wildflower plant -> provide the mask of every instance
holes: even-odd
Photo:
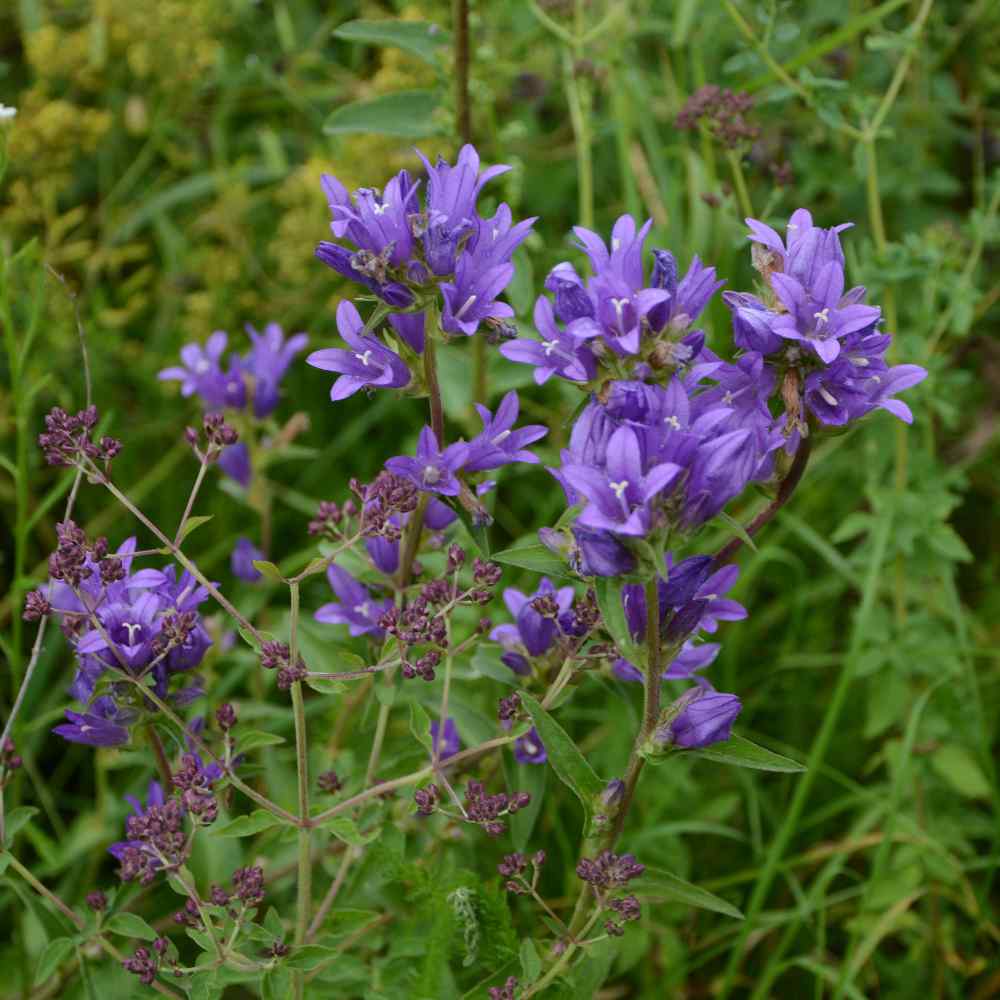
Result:
[[[915,416],[900,397],[928,372],[899,358],[882,304],[848,280],[849,223],[831,224],[801,207],[786,220],[746,218],[745,252],[757,277],[752,288],[732,289],[729,274],[680,247],[649,246],[652,221],[622,213],[606,233],[581,225],[538,284],[529,319],[504,298],[518,276],[515,256],[537,222],[490,198],[507,165],[487,165],[470,142],[450,158],[429,159],[352,191],[331,173],[321,179],[331,234],[314,251],[342,292],[326,325],[338,338],[248,326],[249,348],[227,355],[229,336],[217,330],[158,373],[202,410],[182,435],[192,485],[174,528],[155,523],[116,474],[116,459],[130,444],[106,434],[96,405],[49,411],[37,439],[45,461],[75,477],[44,582],[24,595],[22,617],[39,628],[14,715],[37,666],[47,621],[59,624],[66,653],[64,717],[50,726],[52,738],[144,762],[143,798],[130,794],[120,839],[105,844],[119,883],[90,886],[86,915],[69,908],[10,855],[9,863],[74,925],[52,962],[97,941],[139,985],[173,996],[218,997],[231,985],[263,998],[377,995],[463,995],[520,1000],[601,985],[619,946],[664,898],[739,919],[733,902],[644,861],[638,819],[644,784],[689,760],[795,774],[803,765],[742,735],[743,688],[717,672],[722,643],[759,609],[753,583],[739,592],[737,557],[761,535],[795,493],[817,448],[855,423]],[[273,552],[267,469],[308,425],[283,413],[283,382],[293,369],[314,396],[300,408],[363,406],[394,396],[393,450],[365,482],[351,465],[326,470],[327,498],[301,520],[301,553]],[[216,466],[260,515],[260,530],[227,548],[223,581],[189,554]],[[474,400],[474,413],[450,409],[441,387],[441,353],[459,349],[530,374],[530,387]],[[759,137],[746,96],[707,87],[682,112],[681,128],[705,126],[732,153]],[[491,547],[505,499],[529,473],[547,477],[560,511],[512,546]],[[635,722],[623,754],[598,756],[570,706],[588,698],[618,698]],[[415,944],[392,933],[400,908],[427,904],[434,920],[428,939],[447,942],[427,978],[408,968]],[[97,536],[72,517],[78,491],[104,489],[130,522]],[[144,891],[176,894],[170,923],[152,926],[130,909]],[[24,765],[10,736],[11,715],[0,743],[0,793]],[[542,796],[567,795],[580,807],[562,810],[558,838],[538,819]],[[352,878],[365,883],[368,910],[343,907],[339,893]],[[564,400],[577,400],[559,419],[539,422],[540,400]],[[294,790],[276,780],[278,758],[294,761]],[[213,854],[209,845],[252,838],[253,849]],[[228,681],[237,662],[250,671],[245,690]],[[460,847],[477,860],[475,871],[450,858]],[[133,941],[127,955],[107,940],[114,932]],[[348,953],[360,941],[368,945],[368,966]]]

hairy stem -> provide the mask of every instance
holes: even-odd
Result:
[[[147,728],[147,736],[154,755],[163,786],[164,794],[168,796],[173,792],[173,781],[169,763],[162,742],[154,724],[150,723]]]
[[[461,142],[466,145],[472,141],[471,118],[469,92],[470,51],[469,36],[469,19],[468,0],[452,0],[452,14],[456,115],[456,129]]]
[[[196,478],[188,497],[184,511],[176,532],[174,540],[175,547],[181,543],[188,520],[191,515],[195,502],[205,477],[208,463],[204,458],[202,458]]]
[[[304,943],[310,917],[311,895],[311,844],[307,728],[301,682],[297,681],[291,685],[291,692],[296,742],[296,766],[298,793],[299,826],[298,839],[298,895],[295,938],[296,945]],[[298,661],[299,584],[293,581],[290,586],[290,625],[289,662],[293,669]],[[301,971],[297,971],[293,978],[296,997],[302,997],[304,988],[304,979]]]

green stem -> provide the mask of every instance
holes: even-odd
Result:
[[[188,520],[192,512],[194,505],[207,471],[207,461],[202,459],[196,478],[191,490],[180,522],[174,540],[174,545],[180,545],[183,538],[185,528]]]
[[[752,218],[754,213],[748,190],[742,165],[742,158],[736,150],[728,150],[726,155],[729,162],[739,205],[742,212],[746,218]]]
[[[164,794],[168,796],[173,792],[173,782],[170,767],[162,742],[154,724],[150,723],[147,728],[147,734],[156,762],[163,786]]]
[[[299,828],[298,837],[298,898],[294,941],[298,946],[304,943],[309,924],[311,901],[311,842],[307,729],[301,681],[291,685],[291,693],[296,741],[296,764],[298,795]],[[290,622],[289,663],[294,667],[298,662],[299,584],[293,581],[290,585]],[[302,998],[304,990],[304,974],[297,970],[292,976],[296,997]]]
[[[469,40],[469,21],[468,0],[452,0],[452,5],[456,114],[456,125],[459,138],[464,145],[472,142],[469,90],[470,51]]]
[[[444,432],[444,420],[443,407],[436,363],[436,331],[432,329],[429,315],[427,327],[425,331],[425,345],[423,357],[424,374],[428,395],[431,423],[431,427],[437,440],[438,446],[443,449],[445,445]]]

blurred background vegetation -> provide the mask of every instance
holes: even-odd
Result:
[[[698,762],[647,773],[623,843],[647,863],[664,865],[749,910],[746,924],[679,906],[655,907],[626,938],[602,997],[990,997],[1000,995],[996,870],[1000,859],[1000,800],[995,759],[1000,690],[1000,547],[995,540],[1000,480],[1000,352],[997,268],[1000,137],[1000,7],[989,0],[732,0],[480,0],[471,4],[473,135],[486,161],[513,164],[488,195],[539,219],[508,297],[525,323],[547,269],[575,252],[567,234],[581,220],[604,232],[622,211],[654,219],[652,244],[713,262],[732,288],[751,288],[744,208],[776,224],[807,205],[821,226],[854,220],[844,239],[851,278],[866,285],[897,336],[896,360],[926,365],[931,378],[907,396],[917,420],[908,430],[881,412],[842,436],[826,438],[798,495],[744,562],[738,593],[751,618],[726,629],[714,681],[744,698],[743,733],[814,763],[805,794],[793,799],[800,776],[755,775]],[[311,255],[329,220],[318,176],[332,171],[348,186],[379,186],[401,166],[419,167],[412,151],[455,153],[449,4],[286,0],[13,0],[0,6],[0,98],[18,114],[0,128],[7,169],[0,186],[0,259],[6,352],[0,356],[0,623],[5,661],[0,693],[6,717],[33,633],[18,621],[22,593],[41,580],[69,479],[42,466],[33,444],[46,408],[84,402],[73,301],[89,342],[96,405],[125,446],[116,475],[159,523],[176,521],[194,470],[180,433],[196,412],[155,378],[184,344],[225,328],[239,350],[244,322],[309,331],[315,348],[334,343],[334,304],[349,291]],[[18,837],[37,874],[74,902],[113,872],[102,850],[121,828],[123,791],[142,788],[150,775],[129,755],[66,747],[47,735],[66,702],[67,652],[56,636],[47,646],[16,737],[27,765],[8,797],[41,808]],[[309,414],[292,457],[272,467],[275,555],[302,563],[309,512],[409,444],[424,415],[419,403],[380,396],[327,404],[328,378],[298,363],[288,377],[280,417]],[[562,714],[604,775],[625,759],[635,713],[632,692],[596,679]],[[9,874],[2,879],[4,992],[26,997],[53,920]],[[681,130],[674,123],[687,98],[705,83],[752,93],[757,137],[731,152],[706,129]],[[493,543],[504,545],[558,516],[563,500],[540,468],[502,478]],[[237,532],[257,537],[258,498],[225,486],[206,495],[201,512],[219,515],[196,536],[203,567],[231,587],[227,556]],[[527,412],[554,425],[541,453],[555,456],[576,398],[566,387],[534,389],[529,370],[489,357],[489,395],[518,386]],[[535,837],[556,858],[547,891],[558,896],[574,861],[576,806],[550,785]],[[439,44],[376,46],[341,25],[392,18],[440,24]],[[385,996],[461,996],[448,969],[448,929],[434,928],[446,945],[413,964],[425,992],[384,979]],[[213,698],[263,693],[246,654],[218,654],[208,672]],[[445,351],[443,380],[458,434],[471,403],[470,343]],[[78,519],[116,544],[132,530],[100,493],[82,491]],[[488,716],[500,689],[468,674],[458,688]],[[288,729],[287,710],[263,697],[256,710],[272,727]],[[726,310],[717,302],[707,316],[717,350],[726,344]],[[71,968],[48,995],[86,995]],[[489,872],[491,844],[465,847],[472,866]],[[365,881],[375,875],[360,866],[350,896],[371,905]],[[379,99],[418,91],[402,118]],[[267,600],[267,586],[239,592],[251,612]],[[130,988],[110,966],[101,972],[115,997]],[[337,705],[312,703],[336,730]],[[276,753],[271,778],[289,774],[289,760]]]

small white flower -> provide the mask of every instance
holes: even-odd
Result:
[[[14,107],[5,105],[0,102],[0,121],[3,121],[13,119],[17,114],[17,109]]]

